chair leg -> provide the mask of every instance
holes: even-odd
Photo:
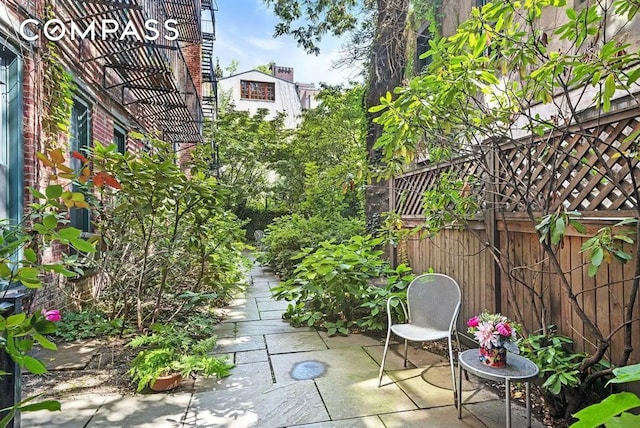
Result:
[[[459,396],[456,389],[456,383],[454,365],[453,353],[451,336],[448,337],[449,356],[451,371],[452,379],[452,383],[454,399],[454,404],[457,404],[458,396]]]
[[[405,369],[407,367],[407,363],[408,347],[408,341],[409,340],[405,339],[404,344],[404,365]]]
[[[378,388],[379,386],[380,388],[382,379],[385,361],[388,350],[391,332],[389,328],[385,343],[385,347],[383,353],[383,355],[380,367],[379,375],[379,379]]]

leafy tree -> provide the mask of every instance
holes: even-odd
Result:
[[[261,109],[253,115],[246,111],[239,111],[227,104],[221,111],[217,119],[215,137],[219,147],[219,158],[220,168],[218,176],[218,182],[229,190],[224,201],[225,206],[232,210],[237,214],[241,214],[245,207],[250,206],[264,205],[265,199],[269,197],[274,178],[269,175],[273,170],[272,165],[280,158],[282,148],[289,141],[292,131],[284,128],[284,113],[280,113],[273,119],[266,119],[269,113],[268,109]]]
[[[552,173],[542,188],[536,187],[535,178],[540,170],[565,171],[580,168],[610,185],[633,207],[633,218],[600,230],[582,248],[588,259],[590,275],[595,276],[599,268],[615,260],[626,262],[632,258],[623,245],[633,244],[635,255],[640,254],[640,190],[635,172],[639,159],[637,147],[639,132],[634,132],[624,142],[625,149],[613,142],[605,142],[587,129],[581,112],[590,107],[597,117],[612,110],[614,95],[627,94],[631,103],[638,105],[634,87],[640,77],[638,52],[618,37],[633,23],[640,6],[637,2],[617,0],[611,4],[598,2],[579,10],[568,8],[564,0],[538,0],[530,2],[496,2],[472,10],[471,17],[450,37],[431,42],[431,49],[427,54],[432,61],[425,73],[411,80],[406,87],[400,87],[380,99],[380,106],[373,108],[373,113],[384,112],[376,121],[386,129],[376,146],[383,152],[390,174],[403,170],[402,161],[412,163],[421,145],[426,145],[432,161],[447,160],[454,155],[470,155],[481,167],[477,183],[460,183],[459,191],[445,193],[443,197],[424,199],[427,214],[436,212],[434,201],[462,224],[479,210],[503,212],[511,209],[505,195],[503,205],[482,204],[478,190],[481,184],[499,199],[509,191],[538,233],[548,268],[559,278],[562,289],[573,311],[595,341],[595,351],[577,365],[578,386],[563,397],[557,415],[567,417],[581,406],[593,386],[613,371],[600,364],[610,347],[612,336],[622,328],[625,342],[621,355],[612,356],[614,366],[626,366],[633,350],[632,336],[638,322],[634,316],[640,283],[640,263],[637,256],[633,270],[630,293],[626,294],[624,322],[605,332],[572,291],[570,273],[564,269],[558,257],[566,232],[570,226],[580,233],[587,233],[580,221],[581,213],[567,210],[557,198],[557,182]],[[494,247],[490,247],[509,281],[509,293],[520,285],[530,292],[538,314],[548,313],[544,295],[537,294],[531,284],[514,281],[512,271],[514,261]],[[454,211],[449,208],[462,194],[473,195],[477,203],[468,203],[469,210]],[[577,135],[581,143],[580,154],[562,144],[562,135]],[[517,147],[523,162],[517,169],[507,160],[507,147]],[[543,14],[561,18],[555,25],[539,25]],[[521,320],[520,309],[512,298],[509,306]],[[595,288],[610,287],[615,284],[598,282]],[[536,109],[535,105],[545,105],[546,113]],[[440,228],[443,224],[428,223],[427,227]],[[546,320],[540,317],[540,327],[545,328]],[[623,23],[619,26],[607,25],[613,21]],[[442,187],[452,183],[444,177]],[[521,139],[522,130],[530,135]]]
[[[358,27],[358,14],[363,6],[374,13],[375,30],[369,53],[370,57],[366,92],[364,96],[364,103],[367,113],[366,145],[369,163],[376,169],[381,157],[374,148],[374,144],[381,134],[381,127],[373,121],[378,112],[372,112],[368,109],[378,104],[380,97],[393,88],[401,84],[406,63],[406,29],[410,0],[382,0],[359,2],[355,0],[264,0],[274,11],[281,21],[276,27],[275,36],[291,34],[299,44],[311,53],[319,54],[318,43],[325,34],[341,35]],[[365,211],[369,229],[377,229],[380,222],[379,213],[388,209],[388,189],[385,182],[375,178],[373,184],[367,187]],[[302,18],[306,24],[296,26]]]
[[[364,133],[364,111],[361,100],[364,88],[357,86],[353,88],[324,87],[316,97],[320,102],[318,107],[304,111],[301,124],[287,144],[282,145],[273,167],[280,178],[274,189],[275,193],[289,209],[296,211],[302,202],[306,205],[302,210],[308,215],[319,214],[318,210],[309,205],[314,197],[325,197],[332,201],[327,208],[334,213],[341,213],[356,216],[360,210],[363,190],[361,185],[366,175],[366,163]],[[310,188],[314,181],[320,186],[315,191]]]

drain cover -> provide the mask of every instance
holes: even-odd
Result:
[[[314,379],[320,376],[324,373],[326,368],[325,364],[317,361],[305,361],[296,364],[291,372],[291,378],[298,380],[305,380]]]

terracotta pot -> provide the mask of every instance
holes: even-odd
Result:
[[[494,367],[505,367],[507,364],[507,352],[506,348],[502,347],[494,348],[489,348],[491,349],[481,347],[479,351],[479,358],[482,363],[487,366]]]
[[[180,373],[175,373],[170,375],[158,377],[155,381],[150,384],[150,389],[157,392],[167,391],[175,388],[180,385],[181,381],[182,381],[182,377]]]

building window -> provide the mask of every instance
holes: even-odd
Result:
[[[0,233],[4,228],[4,224],[18,224],[22,218],[23,178],[23,146],[21,129],[23,121],[21,63],[20,58],[10,50],[9,46],[5,44],[0,51],[0,225]],[[20,258],[19,251],[10,258],[11,264],[17,263]],[[0,283],[0,290],[7,288],[9,283]]]
[[[19,58],[6,48],[0,51],[0,182],[0,219],[9,221],[14,224],[18,223],[22,214],[22,190],[23,186],[21,126],[23,118],[21,102],[21,81],[20,77],[21,65]]]
[[[241,80],[241,98],[243,99],[262,100],[275,101],[275,83],[271,82],[265,82],[249,81]]]
[[[126,142],[126,131],[122,128],[118,126],[114,126],[114,132],[113,143],[116,144],[117,152],[123,154],[127,151]]]
[[[70,147],[71,151],[76,151],[86,156],[91,141],[90,136],[90,110],[88,105],[79,99],[75,99],[73,105],[71,118],[70,135]],[[70,208],[70,225],[84,232],[91,232],[90,213],[88,209],[84,208]],[[72,158],[71,165],[74,169],[76,173],[80,173],[81,163],[78,159]],[[80,191],[81,189],[74,185],[73,191]]]

